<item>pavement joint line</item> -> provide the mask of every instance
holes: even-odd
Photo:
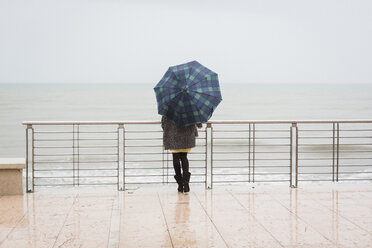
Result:
[[[120,219],[121,213],[120,215],[119,213],[119,218],[115,219],[113,219],[113,217],[114,213],[116,218],[117,217],[116,215],[118,211],[120,213],[120,209],[118,209],[119,201],[119,199],[117,195],[113,200],[111,209],[110,224],[108,239],[107,243],[107,247],[116,247],[115,244],[117,244],[117,248],[119,246],[120,234]],[[117,239],[119,240],[115,241],[111,241],[115,238],[111,236],[114,234],[112,234],[114,222],[118,220],[116,219],[119,219],[119,234]],[[115,205],[115,209],[114,207]]]
[[[312,225],[309,223],[304,219],[296,213],[292,211],[288,208],[280,201],[273,196],[272,197],[271,193],[268,193],[269,196],[275,201],[289,211],[289,212],[300,220],[302,221],[312,229],[319,234],[324,238],[330,242],[336,245],[338,244],[334,241],[335,240],[330,239],[325,235],[319,231]],[[292,189],[292,188],[289,190],[296,190],[296,194],[297,193],[297,189],[296,188]],[[291,195],[290,197],[292,197]]]
[[[278,242],[278,244],[284,248],[285,247],[271,232],[256,218],[253,214],[249,213],[248,209],[233,195],[231,191],[228,191],[229,193],[239,204],[240,205],[245,209],[250,216],[252,216],[252,218],[267,232],[268,232],[271,237],[277,242]]]
[[[161,201],[159,193],[157,193],[158,198],[159,202],[162,212],[163,216],[167,229],[168,234],[171,242],[172,248],[174,248],[173,240],[172,239],[169,228],[166,218],[163,207]]]
[[[27,211],[25,211],[25,212],[22,216],[11,229],[2,241],[0,241],[0,246],[6,241],[9,236],[14,230],[20,222],[24,219],[27,214],[28,216],[29,209],[28,211],[28,207],[27,206]]]
[[[359,225],[342,214],[338,212],[338,209],[337,211],[333,210],[327,206],[321,203],[319,202],[321,201],[317,201],[311,198],[308,197],[310,196],[305,196],[309,199],[315,202],[319,205],[325,208],[329,211],[338,215],[342,218],[359,228],[364,231],[371,235],[372,235],[372,231],[370,231]]]
[[[222,235],[214,222],[207,212],[206,210],[201,203],[199,199],[195,193],[194,191],[193,194],[196,198],[201,207],[204,211],[207,216],[213,225],[220,236],[224,242],[227,248],[228,246],[229,248],[229,246],[226,241]]]
[[[56,247],[55,246],[60,235],[63,228],[64,227],[69,215],[70,215],[70,214],[77,199],[78,195],[78,194],[77,192],[74,198],[73,203],[72,203],[70,208],[67,214],[66,215],[65,219],[57,235],[54,243],[52,247]]]

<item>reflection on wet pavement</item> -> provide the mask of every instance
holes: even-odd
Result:
[[[268,185],[260,185],[253,188],[249,186],[219,186],[212,190],[206,190],[201,186],[194,186],[189,196],[178,193],[174,185],[143,187],[133,192],[119,192],[109,189],[86,188],[68,189],[42,189],[36,192],[22,196],[0,196],[0,247],[157,247],[372,247],[372,184],[311,184],[295,189],[284,186]]]

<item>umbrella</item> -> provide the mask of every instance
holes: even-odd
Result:
[[[187,126],[195,124],[207,122],[212,115],[215,109],[222,100],[217,73],[216,73],[205,67],[196,61],[170,67],[160,81],[154,88],[157,100],[159,114],[166,117],[174,122],[179,127]]]

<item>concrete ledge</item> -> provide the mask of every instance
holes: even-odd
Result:
[[[19,195],[23,194],[22,172],[26,165],[25,163],[25,159],[21,158],[0,158],[0,195]]]

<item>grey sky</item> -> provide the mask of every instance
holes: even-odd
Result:
[[[132,82],[157,83],[164,73],[168,66],[190,61],[195,59],[218,73],[221,81],[225,83],[286,83],[372,83],[372,1],[368,0],[254,0],[187,0],[183,1],[167,0],[148,1],[134,0],[38,0],[0,0],[0,82]]]

